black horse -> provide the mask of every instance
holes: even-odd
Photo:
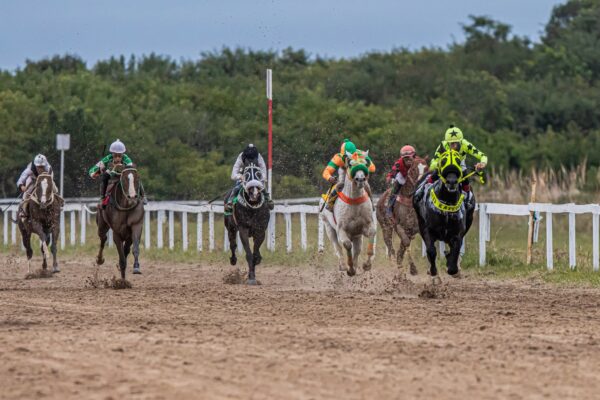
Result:
[[[448,275],[455,276],[459,272],[458,260],[463,239],[472,225],[475,207],[474,195],[466,193],[461,190],[461,183],[478,173],[474,171],[470,171],[463,175],[459,154],[455,151],[449,150],[440,158],[439,167],[440,179],[432,184],[428,184],[424,180],[420,189],[424,191],[423,195],[413,197],[413,206],[417,214],[420,233],[425,243],[428,260],[430,264],[430,273],[432,277],[437,276],[436,258],[437,254],[435,246],[435,241],[443,241],[450,248],[446,255]],[[481,183],[483,183],[483,176],[479,175]]]
[[[249,269],[247,284],[252,285],[258,284],[255,277],[255,266],[261,263],[262,257],[260,253],[260,248],[265,238],[270,216],[269,208],[265,200],[263,180],[262,174],[260,168],[254,164],[251,163],[244,168],[243,175],[242,187],[234,203],[232,213],[228,215],[226,214],[224,220],[226,230],[227,229],[231,252],[230,262],[232,266],[237,264],[237,258],[235,253],[237,246],[237,233],[239,232],[241,241],[245,251]],[[253,237],[253,252],[250,246],[249,237]],[[225,199],[229,198],[228,194]]]

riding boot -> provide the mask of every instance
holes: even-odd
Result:
[[[338,192],[337,187],[334,187],[331,191],[327,200],[326,207],[326,209],[332,212],[333,212],[334,205],[336,200],[338,196]]]
[[[274,208],[274,203],[270,196],[270,194],[266,191],[264,191],[264,197],[266,202],[269,209],[269,210],[273,210]]]
[[[241,184],[238,182],[231,191],[225,203],[225,206],[224,211],[227,213],[231,214],[233,211],[233,203],[234,199],[238,194],[241,187]]]
[[[394,179],[393,182],[388,199],[386,213],[388,217],[392,217],[393,215],[393,210],[395,203],[397,194],[399,191],[401,186],[399,182],[398,181]]]
[[[109,202],[109,196],[107,196],[107,192],[108,184],[110,177],[110,175],[106,173],[105,172],[102,176],[101,187],[101,205],[102,209],[105,209]]]

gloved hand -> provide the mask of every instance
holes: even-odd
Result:
[[[90,176],[92,179],[96,179],[101,173],[99,169],[98,171],[97,171],[92,174],[90,174]]]
[[[332,177],[329,178],[328,181],[331,185],[333,185],[337,184],[338,181],[337,178],[332,176]]]
[[[478,172],[479,171],[483,170],[486,166],[486,163],[480,163],[482,162],[475,164],[475,168]]]

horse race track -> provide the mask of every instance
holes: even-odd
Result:
[[[251,287],[223,283],[226,266],[142,264],[144,275],[129,277],[134,289],[122,290],[84,287],[94,269],[89,262],[69,261],[62,264],[62,274],[48,279],[24,280],[25,264],[3,254],[0,265],[0,398],[95,398],[100,399],[179,398],[372,398],[476,399],[493,398],[598,398],[600,391],[600,289],[567,289],[534,282],[487,282],[472,278],[453,280],[443,276],[446,286],[433,298],[419,295],[423,284],[392,283],[393,269],[376,265],[373,272],[350,279],[325,268],[258,267],[257,275],[263,286]],[[100,268],[100,279],[111,277],[117,270],[107,266]],[[416,281],[427,282],[423,275]]]

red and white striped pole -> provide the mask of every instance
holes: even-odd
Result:
[[[272,184],[272,157],[273,153],[272,144],[272,70],[267,68],[266,73],[266,90],[268,109],[268,160],[267,165],[268,173],[267,171],[268,187],[268,192],[273,199]]]

